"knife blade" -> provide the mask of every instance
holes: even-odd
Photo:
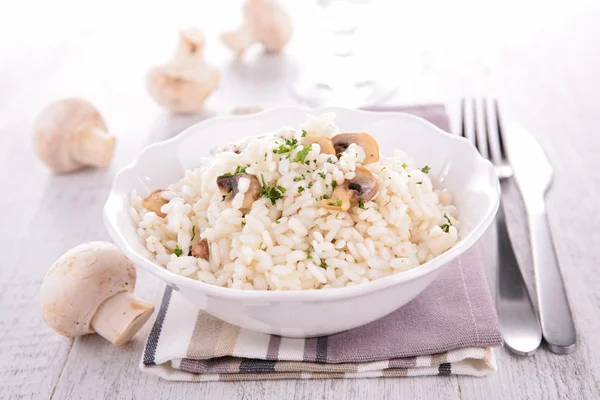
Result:
[[[507,153],[514,171],[515,178],[523,199],[528,217],[534,271],[543,337],[550,350],[558,354],[567,354],[575,351],[577,339],[575,327],[563,279],[558,262],[545,207],[545,195],[552,182],[553,174],[553,168],[543,149],[534,136],[518,124],[511,124],[505,131]]]

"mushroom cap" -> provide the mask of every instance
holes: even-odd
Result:
[[[336,153],[341,153],[347,149],[349,145],[353,143],[362,148],[365,153],[365,158],[362,164],[365,165],[379,161],[379,148],[376,140],[370,135],[367,133],[362,132],[358,133],[343,133],[336,135],[331,139],[333,143]]]
[[[98,307],[108,298],[118,293],[125,291],[132,292],[135,286],[136,273],[134,264],[124,256],[115,244],[104,242],[89,242],[80,245],[63,254],[53,265],[48,272],[42,284],[40,291],[40,300],[42,316],[47,324],[54,330],[63,336],[72,337],[95,332],[90,323]]]
[[[304,144],[318,144],[320,147],[320,154],[325,154],[336,155],[336,153],[332,142],[330,138],[322,136],[308,136],[304,138]]]
[[[228,174],[217,177],[217,185],[221,193],[227,196],[226,201],[227,205],[231,203],[239,191],[238,184],[241,178],[245,178],[250,182],[247,190],[244,194],[243,202],[240,208],[243,209],[249,209],[252,205],[260,196],[261,186],[256,176],[244,173]]]
[[[169,66],[161,66],[153,68],[148,74],[147,79],[147,89],[156,102],[167,109],[177,113],[194,113],[200,111],[203,107],[204,101],[218,85],[220,78],[219,72],[213,68],[206,65],[199,70],[193,72],[189,71],[181,72],[175,71]]]
[[[248,0],[243,9],[246,22],[250,27],[251,31],[258,41],[262,43],[267,52],[278,52],[289,42],[292,36],[292,22],[288,15],[277,1],[269,0]]]
[[[352,205],[357,203],[361,200],[365,202],[369,201],[377,194],[378,188],[378,184],[376,179],[372,173],[366,168],[361,166],[357,166],[355,172],[355,177],[349,180],[345,180],[342,185],[338,185],[334,190],[331,199],[322,200],[321,205],[326,208],[347,211]]]
[[[77,98],[69,98],[56,101],[46,106],[38,116],[34,126],[34,137],[33,141],[34,149],[39,159],[53,171],[58,173],[67,172],[80,168],[84,165],[76,160],[73,154],[73,145],[74,137],[77,132],[94,128],[106,131],[107,127],[104,120],[94,105],[85,99]]]
[[[142,202],[142,206],[147,210],[156,214],[161,218],[165,218],[166,214],[161,211],[162,206],[169,202],[160,195],[164,191],[161,189],[156,189],[149,194]]]

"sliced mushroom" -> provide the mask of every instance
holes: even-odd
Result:
[[[330,138],[325,137],[321,136],[308,136],[304,138],[304,144],[318,144],[320,147],[320,154],[326,154],[335,155],[336,153],[332,142]]]
[[[357,166],[354,179],[347,180],[341,185],[337,186],[334,190],[331,199],[325,199],[321,201],[321,206],[326,208],[347,211],[353,204],[357,204],[361,200],[365,202],[370,201],[376,194],[378,190],[378,186],[377,181],[371,172],[363,167]]]
[[[217,182],[220,192],[226,196],[225,200],[229,206],[239,191],[238,186],[241,178],[247,178],[250,182],[248,190],[244,193],[244,199],[240,209],[249,209],[252,205],[260,196],[261,186],[257,178],[253,175],[242,173],[232,175],[226,174],[218,177]]]
[[[209,259],[209,248],[208,241],[205,237],[198,242],[193,245],[191,251],[191,255],[197,258],[202,258],[208,261]]]
[[[379,148],[375,139],[367,133],[344,133],[336,135],[332,139],[336,154],[339,154],[343,152],[353,143],[363,148],[365,155],[364,165],[379,161]]]
[[[159,217],[164,218],[166,217],[166,214],[161,211],[162,206],[169,202],[160,195],[163,191],[162,189],[158,189],[151,192],[142,202],[142,206],[149,211],[156,213]]]

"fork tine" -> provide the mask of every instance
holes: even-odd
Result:
[[[465,102],[465,98],[462,98],[461,101],[461,128],[460,135],[464,137],[466,137],[466,115]]]
[[[486,112],[487,120],[486,122],[488,134],[488,144],[490,151],[492,162],[496,164],[501,162],[504,157],[500,126],[500,120],[498,112],[498,106],[497,101],[495,99],[488,104]]]
[[[474,145],[476,144],[475,135],[475,121],[473,111],[473,103],[466,98],[463,98],[461,106],[462,110],[462,130],[461,135],[470,141]]]
[[[473,114],[475,130],[475,142],[476,146],[482,157],[489,159],[487,137],[487,128],[485,123],[486,115],[486,102],[484,97],[480,102],[475,98],[473,101]]]
[[[506,159],[507,158],[506,153],[503,136],[503,131],[501,122],[501,118],[500,114],[497,100],[495,100],[494,103],[494,109],[496,117],[496,127],[498,134],[499,146],[500,154],[502,159]]]

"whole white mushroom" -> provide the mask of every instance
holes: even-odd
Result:
[[[200,112],[206,99],[218,85],[220,78],[219,72],[213,67],[205,63],[203,52],[205,44],[204,37],[201,31],[197,29],[189,29],[180,32],[180,41],[178,49],[172,60],[163,66],[154,67],[148,74],[146,83],[149,93],[160,105],[173,112],[185,114]]]
[[[86,100],[78,98],[70,98],[56,101],[48,105],[38,116],[35,123],[33,143],[35,152],[40,160],[55,173],[64,173],[73,171],[86,166],[107,167],[113,156],[116,138],[109,134],[104,120],[93,104]]]
[[[136,283],[136,273],[134,264],[123,255],[116,245],[105,242],[88,242],[71,249],[59,258],[48,271],[40,290],[40,301],[42,315],[48,326],[63,336],[74,337],[96,332],[117,346],[127,343],[143,325],[154,311],[154,305],[138,298],[132,293]]]
[[[261,43],[267,52],[280,52],[290,40],[292,36],[292,26],[291,19],[281,6],[276,0],[247,0],[243,7],[244,22],[242,26],[233,32],[227,32],[222,35],[222,39],[228,47],[240,55],[251,45],[255,43]]]

